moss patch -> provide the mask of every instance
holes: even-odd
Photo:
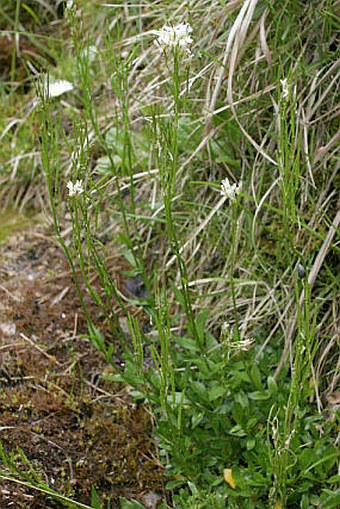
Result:
[[[157,458],[157,452],[152,435],[152,419],[146,407],[133,403],[127,389],[102,379],[102,374],[112,371],[89,341],[80,336],[87,333],[86,323],[72,284],[66,262],[61,257],[59,248],[47,235],[41,226],[36,226],[29,231],[11,236],[1,249],[0,356],[0,409],[1,421],[0,440],[7,453],[14,452],[18,468],[26,472],[31,468],[43,482],[59,492],[84,503],[90,503],[91,487],[95,487],[104,500],[111,499],[110,508],[118,507],[119,496],[141,500],[149,493],[158,494],[164,501],[163,471]],[[58,501],[47,500],[44,494],[6,482],[1,484],[0,497],[1,508],[14,507],[29,509],[64,507]],[[20,448],[24,453],[27,463],[19,453]],[[92,306],[92,313],[96,317],[96,309]],[[0,465],[6,471],[6,465]]]

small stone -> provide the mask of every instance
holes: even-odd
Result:
[[[161,496],[158,494],[154,492],[149,492],[144,495],[141,500],[144,505],[145,505],[146,509],[156,509],[159,504],[160,504],[161,500]]]
[[[1,332],[6,336],[11,336],[15,335],[16,331],[16,325],[13,323],[0,323],[0,332]]]

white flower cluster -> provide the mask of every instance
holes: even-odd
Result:
[[[241,182],[237,185],[236,183],[232,184],[230,182],[228,178],[225,178],[221,183],[221,194],[225,196],[232,202],[234,202],[241,189],[242,182]]]
[[[49,82],[46,78],[44,84],[44,92],[48,97],[52,98],[57,97],[67,92],[71,91],[74,87],[72,83],[66,80],[56,80],[56,81],[52,79],[51,78]]]
[[[189,46],[193,41],[192,37],[189,34],[193,31],[190,25],[186,23],[180,23],[175,26],[164,25],[161,30],[154,31],[159,38],[153,42],[163,51],[179,50],[190,54]]]
[[[233,335],[233,327],[227,322],[223,322],[221,326],[221,335],[223,339],[227,342],[227,345],[230,351],[247,351],[251,349],[254,345],[254,339],[248,338],[241,340],[236,341],[232,341]]]
[[[84,191],[82,180],[75,180],[77,181],[73,184],[70,180],[67,184],[67,187],[69,191],[69,195],[70,197],[77,196],[81,195]]]
[[[289,84],[287,78],[280,80],[281,88],[281,99],[283,100],[287,100],[289,96]]]

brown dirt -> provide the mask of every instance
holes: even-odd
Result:
[[[30,472],[36,480],[77,501],[89,504],[93,485],[103,500],[111,499],[110,508],[119,507],[119,497],[135,498],[150,508],[156,507],[158,500],[165,499],[163,473],[152,436],[152,419],[145,406],[133,404],[126,387],[104,380],[102,374],[112,372],[112,366],[107,365],[102,356],[82,334],[87,335],[87,326],[71,278],[67,264],[56,244],[41,226],[34,226],[31,230],[14,235],[0,246],[0,439],[6,454],[13,452],[15,466],[22,472]],[[36,490],[2,479],[0,486],[0,508],[36,509],[64,507],[61,503]],[[0,457],[0,469],[13,477],[20,478],[19,474],[13,474]],[[86,297],[93,316],[101,317],[99,311]]]

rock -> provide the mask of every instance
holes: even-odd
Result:
[[[2,322],[4,323],[0,323],[0,331],[3,335],[7,336],[11,336],[15,335],[16,331],[16,326],[14,323]]]

